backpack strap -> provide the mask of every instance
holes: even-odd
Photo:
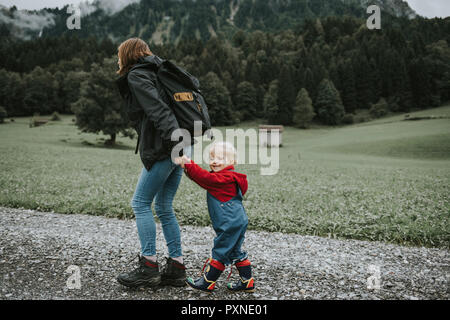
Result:
[[[136,143],[135,154],[139,153],[138,152],[140,140],[140,134],[138,134],[137,145]]]

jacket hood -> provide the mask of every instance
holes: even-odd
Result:
[[[116,81],[117,86],[122,97],[122,98],[126,98],[129,94],[129,89],[127,80],[128,74],[132,71],[136,69],[143,68],[150,68],[154,70],[155,70],[162,64],[164,60],[163,60],[159,57],[155,55],[151,55],[153,56],[149,56],[141,57],[139,58],[137,63],[125,74],[119,77]]]
[[[129,72],[130,72],[138,68],[149,68],[147,67],[153,68],[157,68],[162,64],[164,60],[163,60],[159,57],[155,55],[151,55],[151,56],[140,57],[138,60],[138,62],[131,68]]]
[[[244,196],[248,189],[248,184],[247,175],[245,174],[234,171],[234,166],[232,165],[225,168],[221,171],[218,173],[223,173],[229,175],[231,175],[233,178],[238,184],[241,190],[242,194]]]

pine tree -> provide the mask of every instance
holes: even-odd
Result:
[[[370,97],[369,102],[371,103],[375,103],[380,99],[382,92],[382,82],[380,74],[375,61],[372,57],[369,62],[370,70],[370,82],[372,90],[370,92]]]
[[[19,73],[15,72],[9,72],[8,79],[8,85],[5,89],[7,93],[5,101],[3,102],[9,116],[23,116],[30,115],[33,113],[27,113],[24,104],[24,98],[26,90],[26,85],[24,80]]]
[[[356,52],[352,59],[353,63],[353,69],[355,82],[357,108],[363,109],[367,109],[370,107],[371,93],[373,89],[371,82],[370,66],[368,61],[365,55],[360,52]]]
[[[0,123],[3,123],[5,118],[8,116],[6,109],[4,107],[0,106]]]
[[[252,83],[245,81],[237,85],[237,90],[234,102],[235,110],[241,113],[241,120],[250,120],[254,119],[258,116],[257,111],[256,90]]]
[[[420,108],[429,108],[432,102],[431,81],[425,61],[421,57],[413,61],[410,66],[409,74],[412,81],[412,90],[414,99],[415,107]]]
[[[318,88],[318,93],[317,98],[315,104],[316,112],[319,118],[323,122],[328,125],[335,125],[339,124],[343,117],[345,113],[344,107],[339,93],[335,87],[332,81],[328,79],[323,79]]]
[[[10,80],[9,73],[9,72],[4,69],[0,69],[0,105],[2,105],[6,107],[6,109],[4,109],[9,111],[8,105],[10,92],[8,90]]]
[[[279,124],[287,125],[292,123],[292,117],[293,107],[295,103],[296,94],[294,84],[292,80],[291,71],[289,65],[283,65],[280,72],[279,78],[279,82],[277,103],[279,110],[277,117]]]
[[[277,80],[273,80],[270,84],[268,90],[264,96],[264,100],[263,104],[265,117],[268,121],[270,123],[276,124],[278,121],[278,117],[279,109],[277,101],[278,95],[278,87],[279,81]]]
[[[339,87],[341,93],[342,101],[344,105],[346,113],[353,113],[357,108],[357,93],[355,87],[356,87],[355,82],[355,76],[352,64],[348,60],[340,63],[338,67],[339,79],[340,80]]]
[[[64,100],[61,104],[61,113],[69,113],[71,110],[71,104],[77,101],[78,97],[79,97],[80,93],[81,84],[89,77],[89,73],[82,71],[70,71],[66,73],[63,81],[60,85],[61,89],[61,94]]]
[[[369,111],[370,115],[374,118],[379,118],[384,116],[388,114],[389,110],[389,106],[385,99],[384,98],[380,98],[380,99],[377,103],[372,105],[371,109]]]
[[[302,88],[299,92],[297,96],[293,114],[293,122],[296,127],[303,128],[309,128],[311,122],[315,115],[313,105],[308,93],[306,89]]]
[[[213,125],[229,125],[237,123],[239,119],[236,113],[234,112],[230,94],[228,90],[218,76],[214,72],[210,72],[199,79],[201,84],[201,89],[207,103],[212,126]]]
[[[49,114],[56,110],[55,91],[56,93],[56,84],[52,75],[47,70],[37,66],[33,71],[27,74],[24,78],[26,89],[24,97],[24,103],[28,114],[38,113],[45,114]]]

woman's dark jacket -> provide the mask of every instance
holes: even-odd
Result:
[[[130,120],[138,135],[138,142],[136,148],[136,154],[139,149],[140,157],[144,166],[149,171],[155,162],[165,159],[171,155],[171,151],[174,146],[180,142],[171,140],[171,135],[179,126],[174,114],[168,104],[168,99],[164,91],[158,86],[157,77],[155,72],[163,60],[156,55],[139,58],[138,63],[132,67],[128,73],[120,77],[117,81],[121,96],[125,100],[128,115]]]

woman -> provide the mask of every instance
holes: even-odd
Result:
[[[160,284],[184,286],[186,275],[181,246],[180,229],[172,205],[176,193],[182,176],[182,168],[174,164],[171,159],[172,148],[179,142],[170,140],[173,131],[179,128],[177,120],[169,107],[167,98],[157,85],[155,70],[161,64],[162,60],[151,52],[147,44],[139,38],[131,38],[122,43],[118,49],[119,78],[118,85],[122,96],[126,102],[130,119],[138,134],[138,142],[136,148],[139,152],[144,167],[141,172],[131,203],[136,219],[136,223],[141,246],[141,254],[138,267],[130,272],[120,274],[117,278],[118,282],[128,287],[153,286]],[[169,253],[165,270],[160,275],[158,262],[156,256],[156,228],[151,208],[153,200],[155,201],[155,211],[160,220]],[[183,150],[183,154],[190,155],[192,146],[186,146]]]

